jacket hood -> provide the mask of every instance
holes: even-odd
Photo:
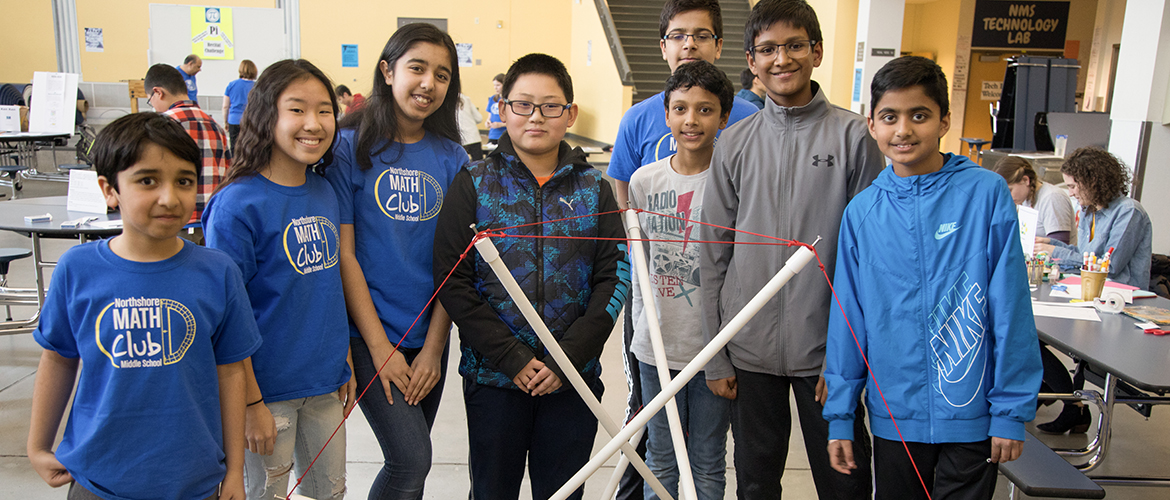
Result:
[[[944,153],[944,166],[938,171],[928,174],[905,177],[901,177],[896,174],[892,166],[887,166],[874,181],[872,185],[880,189],[893,193],[911,192],[916,189],[926,192],[939,188],[949,182],[950,178],[960,172],[971,169],[979,169],[983,167],[970,160],[967,156],[950,153]]]
[[[588,161],[584,151],[579,147],[570,147],[566,141],[562,140],[559,145],[557,166],[554,171],[552,179],[556,179],[572,171],[580,169],[585,170],[595,168]],[[487,156],[490,157],[496,156],[498,160],[504,160],[501,164],[509,165],[518,169],[522,163],[508,135],[504,134],[498,141],[497,148]],[[522,174],[535,179],[528,168],[524,166]]]

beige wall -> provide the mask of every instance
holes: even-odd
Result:
[[[35,71],[57,71],[54,30],[51,3],[47,1],[22,1],[4,2],[3,11],[7,26],[0,30],[0,46],[3,51],[3,61],[0,65],[0,83],[30,83]]]
[[[588,0],[572,4],[572,27],[569,68],[574,82],[575,99],[580,109],[577,122],[570,132],[609,143],[614,143],[621,117],[632,103],[632,87],[623,87],[594,3]],[[588,53],[590,44],[592,53],[591,58]]]
[[[391,2],[371,1],[360,7],[338,9],[336,4],[328,2],[301,2],[301,56],[316,63],[339,84],[346,84],[355,92],[368,95],[379,56],[385,44],[394,31],[399,17],[446,18],[449,32],[456,43],[471,43],[475,60],[482,61],[481,65],[459,68],[463,90],[484,113],[492,89],[491,80],[496,74],[505,72],[514,60],[530,52],[543,52],[558,58],[571,68],[570,42],[575,6],[567,1],[521,0],[431,0],[418,2]],[[341,68],[341,44],[357,44],[359,48],[359,68]],[[600,83],[573,73],[577,91]],[[594,65],[601,55],[613,63],[607,49],[600,53],[594,48]],[[590,10],[596,20],[596,13],[590,1]],[[327,25],[334,29],[320,29]]]

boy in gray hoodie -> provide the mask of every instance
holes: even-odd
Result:
[[[709,184],[704,197],[705,223],[699,232],[702,241],[755,242],[766,240],[722,227],[808,242],[824,235],[817,251],[831,278],[836,257],[836,238],[843,211],[850,199],[869,185],[882,169],[885,161],[875,141],[868,135],[864,117],[830,104],[811,74],[823,57],[822,36],[814,9],[802,0],[761,0],[753,9],[746,26],[745,51],[750,68],[767,89],[765,109],[725,129],[714,150]],[[814,481],[820,498],[869,498],[869,440],[855,439],[853,452],[860,469],[847,476],[831,469],[826,448],[829,427],[821,415],[825,392],[822,374],[831,294],[826,278],[814,269],[798,275],[765,306],[705,368],[708,384],[715,393],[732,400],[732,425],[739,496],[746,499],[779,498],[791,427],[789,390],[794,396]],[[710,340],[764,286],[796,248],[707,243],[702,252],[704,335]],[[860,410],[856,436],[866,436]]]

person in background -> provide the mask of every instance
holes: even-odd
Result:
[[[477,161],[483,158],[482,141],[477,125],[479,122],[483,121],[483,117],[478,109],[467,95],[459,93],[459,108],[457,117],[459,125],[461,140],[464,148],[468,153],[472,161]]]
[[[217,123],[193,101],[186,99],[183,80],[179,72],[169,65],[163,64],[156,64],[149,69],[144,80],[144,86],[148,94],[147,102],[155,111],[178,121],[199,146],[202,154],[202,163],[200,171],[195,210],[190,222],[200,221],[206,201],[216,189],[230,165],[232,155],[227,146],[227,137]],[[192,239],[199,243],[203,237],[201,233]]]
[[[500,73],[493,78],[492,83],[494,91],[493,95],[489,98],[487,107],[489,114],[487,124],[489,128],[489,143],[493,145],[497,145],[499,138],[505,133],[505,123],[501,120],[499,112],[499,101],[502,99],[500,94],[503,84],[505,74]]]
[[[180,73],[185,83],[188,99],[193,102],[198,106],[198,101],[197,99],[198,91],[196,79],[195,75],[201,71],[202,59],[198,56],[194,54],[190,54],[184,60],[183,64],[175,67]]]
[[[339,103],[345,107],[343,115],[348,115],[362,108],[365,102],[365,98],[360,94],[353,94],[347,86],[343,85],[338,85],[335,90]]]
[[[1069,197],[1060,188],[1042,181],[1028,161],[1017,156],[1007,156],[999,161],[993,169],[1006,179],[1014,202],[1018,205],[1036,209],[1039,213],[1036,234],[1068,243],[1072,240],[1076,227],[1076,217]]]
[[[765,103],[763,99],[766,94],[766,90],[755,75],[750,68],[745,68],[741,73],[741,90],[735,95],[755,105],[758,109],[763,109]]]
[[[1061,172],[1070,194],[1081,206],[1080,220],[1077,229],[1077,245],[1066,244],[1057,239],[1045,237],[1036,238],[1035,252],[1046,252],[1057,261],[1065,272],[1079,272],[1085,251],[1102,256],[1112,248],[1108,272],[1108,279],[1145,290],[1149,285],[1152,256],[1152,225],[1148,214],[1138,202],[1127,196],[1130,179],[1128,171],[1115,156],[1098,147],[1084,147],[1074,151],[1062,165]],[[1062,412],[1054,421],[1036,425],[1044,433],[1061,434],[1066,432],[1085,433],[1091,423],[1089,409],[1079,402],[1064,404]],[[1084,387],[1083,372],[1079,367],[1075,379],[1070,379],[1067,369],[1049,349],[1041,349],[1041,357],[1044,363],[1044,380],[1055,392],[1068,393]]]
[[[258,74],[257,66],[250,60],[246,59],[241,61],[238,71],[239,79],[230,82],[226,88],[223,103],[223,115],[226,122],[230,148],[235,154],[236,143],[240,130],[240,121],[246,107],[249,93],[253,87]]]

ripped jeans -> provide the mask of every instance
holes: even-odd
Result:
[[[262,455],[245,451],[244,479],[247,498],[251,500],[261,499],[284,498],[288,490],[290,478],[295,466],[295,477],[301,476],[343,419],[343,407],[335,391],[316,396],[269,403],[265,403],[274,418],[277,432],[273,455]],[[297,494],[320,500],[334,499],[339,500],[345,496],[346,452],[346,434],[344,426],[333,438],[296,491]]]

